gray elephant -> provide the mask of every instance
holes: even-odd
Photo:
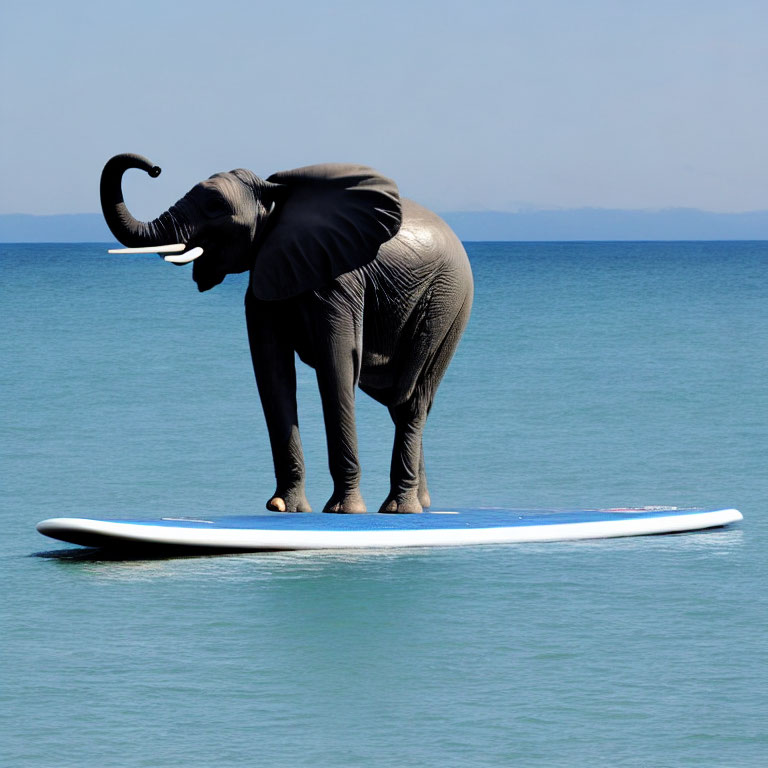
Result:
[[[359,489],[360,472],[355,421],[355,388],[359,388],[389,409],[395,428],[389,492],[379,512],[415,513],[430,505],[421,437],[435,393],[469,318],[474,285],[468,259],[460,241],[440,217],[415,203],[400,198],[395,183],[368,167],[346,164],[318,165],[277,173],[264,180],[243,168],[215,175],[197,185],[166,212],[152,222],[136,221],[124,204],[120,183],[125,170],[137,167],[156,177],[161,170],[140,155],[122,154],[108,160],[101,177],[101,201],[105,219],[115,237],[128,248],[167,253],[166,260],[180,264],[194,260],[192,276],[200,291],[211,289],[231,273],[251,272],[244,305],[252,360],[270,439],[277,485],[266,506],[269,510],[292,512],[311,511],[305,492],[305,472],[297,418],[295,356],[316,370],[324,416],[333,492],[323,511],[354,514],[367,511]]]

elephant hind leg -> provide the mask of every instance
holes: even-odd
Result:
[[[423,508],[429,508],[431,505],[431,497],[428,488],[427,479],[424,456],[423,441],[420,449],[419,472],[418,495],[419,501]]]
[[[420,498],[422,461],[422,433],[426,418],[426,409],[420,406],[418,398],[414,397],[407,402],[397,406],[390,407],[389,411],[395,426],[395,435],[390,474],[390,492],[379,510],[382,513],[419,513],[423,511],[423,505]]]
[[[426,359],[418,382],[414,390],[405,402],[388,408],[396,428],[390,476],[390,492],[379,512],[398,513],[411,513],[422,512],[423,508],[432,506],[427,484],[422,437],[427,418],[439,384],[454,353],[468,319],[471,302],[471,293],[461,305],[438,346]]]

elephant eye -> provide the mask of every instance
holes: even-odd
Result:
[[[212,196],[206,200],[203,206],[204,212],[207,216],[212,218],[227,215],[231,215],[233,211],[230,205],[225,198],[217,196]]]

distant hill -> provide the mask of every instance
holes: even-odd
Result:
[[[768,240],[768,210],[743,213],[714,213],[694,209],[622,210],[584,208],[558,210],[526,210],[514,213],[506,212],[449,212],[441,214],[463,241],[509,241],[682,240]]]
[[[556,210],[524,210],[517,212],[449,212],[441,214],[463,241],[580,241],[603,240],[768,240],[768,211],[740,213],[713,213],[694,209],[622,210],[583,208]],[[115,242],[100,213],[42,216],[19,214],[0,215],[0,242]]]

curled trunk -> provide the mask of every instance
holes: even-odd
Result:
[[[157,177],[162,170],[155,166],[145,157],[134,154],[121,154],[110,158],[101,173],[100,192],[102,209],[106,222],[116,239],[124,245],[130,247],[154,246],[167,244],[188,242],[194,230],[189,203],[183,197],[179,202],[153,221],[145,222],[135,219],[125,206],[121,185],[123,173],[132,168],[143,170],[153,177]]]

